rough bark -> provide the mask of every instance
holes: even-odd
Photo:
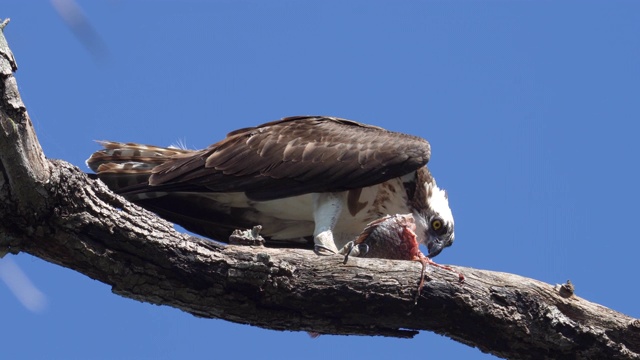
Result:
[[[175,307],[200,317],[217,318],[279,330],[300,330],[331,334],[377,335],[410,337],[422,330],[433,331],[500,357],[518,359],[607,358],[640,359],[640,321],[575,296],[569,286],[555,286],[516,275],[461,267],[454,267],[466,276],[466,283],[459,284],[456,274],[430,267],[427,282],[416,304],[415,299],[421,267],[417,262],[351,258],[345,266],[341,257],[318,257],[310,251],[243,246],[228,246],[176,232],[169,223],[111,193],[105,186],[64,161],[46,159],[38,142],[28,115],[19,95],[13,73],[17,68],[4,36],[0,35],[0,254],[24,252],[69,268],[112,286],[114,293],[141,301]]]

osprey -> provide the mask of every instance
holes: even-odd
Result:
[[[233,131],[222,140],[201,151],[105,141],[98,142],[105,148],[94,153],[87,161],[87,165],[113,190],[133,202],[190,231],[227,243],[234,229],[262,226],[261,234],[269,246],[313,247],[318,254],[347,253],[354,245],[344,246],[357,238],[370,223],[387,215],[408,214],[414,218],[416,240],[427,247],[429,257],[433,257],[452,244],[454,237],[454,223],[446,192],[438,187],[426,166],[430,156],[430,144],[424,139],[340,118],[317,116],[296,116]]]

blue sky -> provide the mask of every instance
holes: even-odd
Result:
[[[456,243],[437,257],[438,262],[513,273],[555,284],[572,279],[577,295],[638,318],[637,299],[626,292],[637,271],[638,237],[638,140],[640,112],[640,2],[634,1],[263,1],[79,1],[98,38],[88,48],[67,26],[49,1],[7,1],[0,10],[0,17],[13,19],[4,32],[18,62],[17,82],[47,157],[64,159],[88,171],[83,161],[99,147],[92,140],[104,139],[166,145],[182,141],[197,149],[221,139],[229,131],[291,115],[318,114],[343,117],[421,136],[432,142],[431,169],[440,186],[447,189],[456,221]],[[439,335],[423,332],[411,340],[330,336],[311,339],[304,333],[271,331],[217,320],[199,319],[175,309],[147,304],[113,295],[108,286],[23,253],[0,260],[0,278],[19,271],[39,301],[28,305],[20,301],[4,280],[0,282],[0,303],[4,308],[0,331],[5,356],[14,359],[105,359],[252,358],[270,355],[285,359],[325,359],[329,357],[380,359],[410,357],[485,359],[493,357]]]

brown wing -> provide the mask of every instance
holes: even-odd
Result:
[[[430,156],[430,147],[427,141],[419,137],[393,132],[377,127],[337,118],[314,116],[299,116],[286,118],[254,127],[237,130],[231,133],[223,140],[203,150],[173,159],[155,168],[149,180],[150,186],[170,190],[226,192],[244,192],[253,200],[268,200],[298,195],[310,192],[340,191],[373,185],[414,171],[426,164]]]

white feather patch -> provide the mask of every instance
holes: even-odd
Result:
[[[432,209],[447,223],[453,225],[454,223],[452,212],[449,205],[447,196],[446,191],[441,189],[434,183],[432,189],[428,202]]]

